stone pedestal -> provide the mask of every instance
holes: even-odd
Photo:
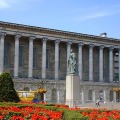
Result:
[[[66,76],[66,105],[69,105],[70,108],[76,106],[76,104],[79,100],[80,102],[80,80],[78,75],[71,75],[73,74]]]

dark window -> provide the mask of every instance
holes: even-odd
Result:
[[[10,44],[9,43],[5,43],[4,46],[4,65],[5,67],[9,67],[10,63]]]
[[[89,100],[93,100],[93,91],[91,90],[89,90],[88,97]]]
[[[110,91],[110,101],[113,101],[114,99],[113,95],[114,97],[113,92],[113,91]]]
[[[100,90],[99,94],[99,98],[100,100],[104,100],[104,94],[103,90]]]
[[[59,63],[58,67],[59,65],[59,70],[61,66],[60,65],[61,60],[60,57],[61,51],[59,49],[59,59],[58,57],[59,61],[58,65]]]
[[[46,68],[49,68],[49,49],[46,49]]]
[[[51,101],[52,100],[54,102],[56,102],[57,98],[57,90],[56,89],[52,89]]]
[[[24,61],[24,55],[23,57],[24,53],[23,55],[24,51],[24,46],[20,46],[19,49],[19,67],[23,67]]]
[[[114,73],[114,82],[118,82],[119,80],[119,73]]]
[[[37,48],[35,46],[33,49],[33,67],[34,69],[37,65]]]

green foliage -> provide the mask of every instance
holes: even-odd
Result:
[[[8,102],[19,102],[20,100],[14,88],[14,84],[12,78],[9,73],[4,73],[0,75],[0,101],[3,102],[3,101]]]
[[[64,110],[63,120],[89,120],[89,118],[82,115],[82,113],[81,115],[79,111],[71,110],[64,109],[63,112]]]

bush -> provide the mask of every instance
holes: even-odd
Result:
[[[8,102],[19,102],[20,100],[20,99],[17,94],[17,93],[14,88],[14,84],[12,78],[9,73],[4,73],[0,75],[0,101],[3,102],[3,101]]]

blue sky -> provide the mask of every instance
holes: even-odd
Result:
[[[55,29],[75,32],[99,36],[100,34],[101,33],[106,32],[108,37],[116,38],[120,39],[120,0],[0,0],[0,21],[2,21],[16,23],[28,25]]]

